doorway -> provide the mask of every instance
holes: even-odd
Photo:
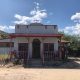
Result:
[[[32,45],[32,58],[36,59],[40,59],[40,40],[38,39],[34,39]]]

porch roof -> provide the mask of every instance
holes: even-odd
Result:
[[[70,43],[70,41],[65,40],[61,40],[61,43]]]
[[[18,34],[14,33],[9,35],[11,37],[9,38],[21,37],[58,37],[59,38],[63,36],[63,34],[20,34],[22,33]]]

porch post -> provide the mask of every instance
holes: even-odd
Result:
[[[28,62],[32,56],[32,41],[31,43],[30,38],[28,38],[28,51],[27,62],[28,64]]]
[[[41,52],[40,50],[42,62],[44,65],[44,56],[43,45],[43,40],[42,38],[41,44],[40,48],[41,46]]]
[[[32,42],[30,41],[30,37],[28,40],[28,59],[32,58]]]
[[[29,57],[31,60],[32,56],[32,42],[30,42],[29,45]]]
[[[61,46],[61,38],[60,36],[59,47],[59,55],[60,61],[62,57]]]
[[[28,41],[28,55],[27,59],[29,60],[29,38],[27,39]]]
[[[12,43],[12,38],[10,38],[10,53],[12,50],[12,46],[11,41]]]

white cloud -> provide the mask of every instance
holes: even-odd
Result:
[[[77,13],[71,16],[71,20],[80,20],[80,13]]]
[[[8,29],[15,29],[15,26],[9,26]]]
[[[40,5],[40,4],[36,2],[33,3],[38,6]]]
[[[4,31],[5,30],[7,26],[2,26],[1,24],[0,29],[0,30]]]
[[[22,16],[18,14],[14,14],[16,15],[14,17],[18,19],[20,21],[14,21],[14,23],[19,24],[24,24],[22,23],[27,24],[27,21],[31,20],[30,19],[30,18],[26,16]]]
[[[68,34],[72,35],[76,34],[74,35],[80,35],[80,13],[77,13],[71,16],[71,21],[72,19],[75,23],[75,25],[69,26],[64,27],[66,28],[59,30],[62,31],[63,31]]]
[[[80,23],[80,13],[77,13],[71,16],[71,20],[72,20],[77,23]]]
[[[4,26],[6,25],[2,26],[1,24],[0,29],[1,30],[6,32],[10,32],[8,33],[13,32],[14,32],[15,28],[15,26]]]
[[[39,7],[39,3],[33,2],[37,5],[36,6],[31,12],[30,10],[30,17],[26,16],[22,16],[18,14],[14,14],[16,15],[14,17],[17,19],[19,20],[13,22],[16,24],[26,24],[34,22],[42,22],[43,19],[47,17],[47,11],[44,9],[40,9]]]
[[[78,22],[76,25],[72,26],[68,26],[63,29],[60,30],[63,31],[68,34],[72,35],[76,34],[74,35],[79,35],[80,33],[80,24]]]
[[[28,24],[34,22],[42,22],[43,19],[47,17],[47,11],[44,9],[40,9],[39,5],[41,5],[39,3],[35,2],[34,1],[35,7],[31,12],[30,10],[30,16],[24,16],[17,14],[14,15],[14,16],[17,20],[13,22],[16,24]],[[15,32],[15,26],[12,26],[0,25],[0,30],[11,33],[14,32]]]

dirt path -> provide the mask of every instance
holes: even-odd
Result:
[[[80,78],[80,70],[78,69],[26,69],[22,68],[14,69],[8,68],[10,69],[6,68],[0,68],[0,80],[79,80]]]

